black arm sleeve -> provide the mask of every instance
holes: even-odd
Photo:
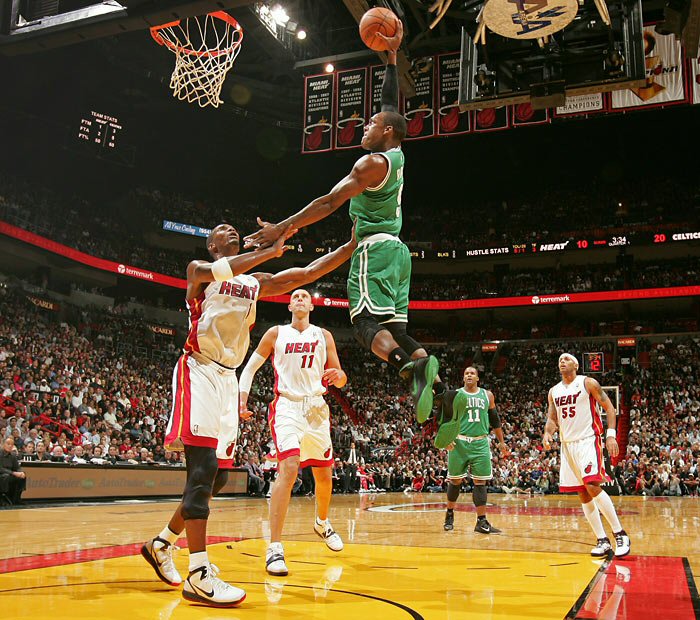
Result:
[[[501,423],[497,408],[495,406],[493,409],[489,409],[488,411],[490,427],[495,429],[501,427]]]
[[[391,64],[386,66],[386,69],[383,81],[381,95],[381,111],[399,112],[399,95],[398,74],[396,65]]]

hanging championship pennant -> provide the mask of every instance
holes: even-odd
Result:
[[[693,97],[692,104],[700,104],[700,58],[696,58],[691,60],[691,83],[692,87]]]
[[[509,106],[502,106],[497,108],[491,108],[474,111],[474,132],[487,132],[503,130],[509,128]]]
[[[584,95],[570,96],[566,97],[565,105],[555,108],[554,117],[567,117],[605,112],[605,102],[603,93],[593,93]]]
[[[332,150],[332,120],[334,77],[331,73],[305,77],[304,117],[302,153],[310,153]]]
[[[638,108],[644,106],[653,106],[686,101],[683,84],[683,67],[681,45],[674,35],[661,35],[656,32],[655,26],[645,26],[644,31],[646,82],[644,86],[631,89],[616,91],[612,93],[612,109],[631,108]]]
[[[549,123],[549,115],[547,109],[539,110],[534,110],[529,102],[518,104],[513,105],[513,126],[528,126]]]
[[[468,111],[460,112],[458,104],[458,96],[460,65],[460,53],[438,55],[438,135],[444,136],[468,133],[470,129],[470,120]]]
[[[355,148],[359,146],[363,135],[363,129],[368,120],[367,113],[367,68],[361,68],[337,72],[336,103],[336,114],[335,149],[342,149]]]
[[[406,139],[423,139],[435,136],[434,82],[434,57],[426,57],[419,60],[416,64],[415,87],[415,96],[406,99],[404,113],[407,123],[407,134]]]
[[[370,111],[370,116],[373,116],[381,111],[381,93],[382,85],[385,73],[385,66],[381,65],[379,66],[374,66],[370,68],[370,96],[371,100]]]

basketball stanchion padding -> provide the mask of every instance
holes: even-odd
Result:
[[[176,98],[204,107],[211,105],[216,108],[223,102],[219,97],[227,73],[231,68],[240,50],[243,37],[243,30],[237,21],[226,12],[216,11],[202,16],[192,17],[156,26],[150,29],[153,39],[173,52],[176,59],[175,68],[171,76],[170,86]]]

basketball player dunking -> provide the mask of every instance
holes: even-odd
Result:
[[[329,409],[323,397],[328,385],[339,387],[346,385],[347,377],[341,368],[332,334],[326,330],[311,324],[309,317],[313,307],[311,295],[304,289],[292,292],[289,309],[292,314],[291,324],[272,327],[264,335],[241,375],[240,390],[240,410],[243,417],[247,411],[247,402],[254,374],[270,356],[275,374],[275,397],[269,407],[269,423],[277,454],[278,464],[278,475],[273,485],[269,511],[270,519],[270,542],[266,555],[266,571],[273,575],[288,575],[281,538],[293,486],[300,467],[312,466],[315,480],[316,510],[314,529],[330,549],[337,552],[343,550],[343,543],[339,535],[335,533],[328,519],[332,490],[333,452],[330,431]]]
[[[364,131],[362,147],[370,152],[356,162],[351,172],[326,195],[317,198],[297,213],[275,225],[257,219],[262,228],[245,239],[246,247],[266,247],[290,226],[299,229],[326,218],[350,199],[349,215],[355,224],[358,246],[352,258],[347,284],[350,315],[355,336],[361,345],[397,369],[403,379],[409,382],[419,423],[425,422],[432,412],[434,383],[436,394],[445,390],[438,377],[438,361],[407,333],[411,261],[409,249],[399,238],[402,225],[402,196],[404,169],[404,155],[400,145],[406,134],[406,121],[399,111],[399,96],[396,51],[401,43],[403,28],[399,20],[396,35],[386,39],[389,48],[387,65],[381,93],[382,111],[371,117]],[[443,449],[458,435],[458,425],[454,424],[436,438],[436,446]]]
[[[601,483],[611,481],[605,470],[603,460],[602,421],[595,405],[599,403],[606,412],[608,423],[605,443],[611,457],[616,457],[619,452],[616,436],[616,411],[610,399],[595,379],[577,374],[579,364],[576,356],[564,352],[559,358],[558,366],[563,380],[548,391],[548,415],[543,437],[544,448],[549,449],[558,426],[561,444],[560,492],[577,491],[583,511],[597,538],[597,545],[590,551],[593,557],[605,557],[612,548],[601,521],[600,512],[604,515],[611,527],[616,541],[615,557],[624,557],[630,553],[630,539],[620,524],[613,502],[607,493],[600,487]]]
[[[189,552],[189,574],[184,584],[183,598],[197,603],[217,607],[229,607],[239,604],[245,597],[245,591],[218,579],[209,561],[206,548],[206,534],[210,498],[221,490],[226,482],[237,435],[239,400],[236,369],[243,361],[249,345],[249,331],[255,320],[257,299],[284,293],[315,280],[338,267],[350,257],[356,245],[354,239],[304,268],[293,268],[274,274],[259,273],[246,276],[244,272],[284,252],[284,244],[291,231],[287,230],[270,248],[239,255],[239,233],[230,224],[220,224],[214,228],[207,239],[207,248],[214,262],[194,260],[188,265],[186,297],[190,321],[189,335],[173,375],[173,406],[165,439],[166,449],[185,449],[187,478],[182,500],[169,523],[157,537],[143,545],[142,554],[162,581],[175,587],[183,582],[172,560],[172,546],[186,529]]]

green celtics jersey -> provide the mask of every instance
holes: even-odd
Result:
[[[368,188],[359,195],[351,199],[349,213],[352,220],[357,222],[356,235],[358,241],[377,233],[385,233],[395,236],[400,234],[402,223],[401,196],[403,187],[404,154],[399,146],[386,152],[376,153],[385,157],[389,165],[387,175],[382,182],[376,188]]]
[[[460,427],[460,434],[471,437],[477,437],[489,434],[489,427],[490,427],[488,414],[489,406],[489,399],[486,390],[480,387],[476,393],[469,393],[463,387],[459,390],[468,396],[466,411],[462,417]]]

